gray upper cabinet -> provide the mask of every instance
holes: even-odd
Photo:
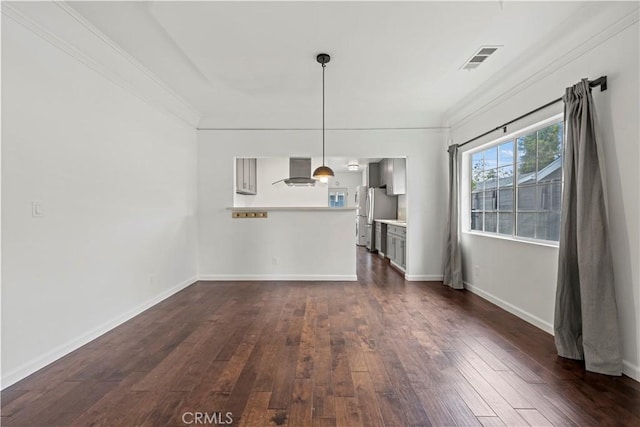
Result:
[[[257,158],[236,158],[236,193],[240,194],[253,195],[257,194]]]
[[[386,195],[401,195],[406,194],[406,158],[387,158],[380,161],[380,186],[386,188]]]
[[[379,163],[369,163],[367,169],[367,184],[369,188],[376,188],[381,186],[380,181],[380,173],[379,169],[380,165]]]
[[[387,187],[391,178],[390,174],[389,165],[389,160],[391,159],[382,159],[379,163],[379,186],[382,187]]]
[[[406,194],[406,158],[395,158],[393,159],[387,159],[388,163],[388,173],[390,178],[386,188],[387,195],[401,195]]]

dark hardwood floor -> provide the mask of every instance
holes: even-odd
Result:
[[[556,357],[552,337],[467,291],[453,291],[439,283],[407,282],[377,256],[358,250],[358,282],[199,282],[2,392],[2,426],[104,425],[119,426],[211,425],[213,421],[241,426],[504,426],[566,426],[640,426],[640,384],[628,378],[613,378],[584,372],[582,364]]]

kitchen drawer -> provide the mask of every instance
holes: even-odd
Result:
[[[397,236],[405,237],[406,235],[406,227],[398,226],[389,224],[387,228],[387,233],[392,234],[399,235]]]

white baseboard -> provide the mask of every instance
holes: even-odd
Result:
[[[554,335],[554,330],[553,325],[493,295],[466,282],[464,282],[465,289],[491,302],[522,319],[552,335]],[[640,382],[640,367],[633,364],[623,359],[623,374],[639,382]]]
[[[632,364],[629,362],[625,360],[622,361],[623,367],[623,374],[633,379],[638,382],[640,382],[640,367]]]
[[[405,274],[405,279],[409,281],[441,281],[443,280],[443,276],[442,274],[438,275],[415,275]]]
[[[194,277],[184,281],[120,315],[47,352],[43,355],[24,363],[18,367],[7,373],[2,375],[1,382],[1,388],[4,389],[64,356],[86,344],[134,317],[197,281],[198,280]]]
[[[244,274],[232,275],[208,274],[200,275],[199,280],[206,281],[357,281],[357,275],[301,275],[287,274],[283,275],[273,274],[264,274],[248,275]]]
[[[492,294],[472,285],[467,282],[464,282],[464,287],[471,292],[491,302],[507,311],[552,335],[554,334],[553,325],[534,315],[517,307],[512,304],[497,297]]]

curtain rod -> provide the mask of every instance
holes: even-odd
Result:
[[[522,115],[488,131],[480,135],[466,141],[464,143],[458,144],[458,148],[459,148],[470,143],[491,133],[501,129],[506,133],[507,129],[505,128],[509,125],[513,123],[548,107],[563,100],[563,97],[560,97],[537,108]],[[607,90],[607,76],[602,76],[592,81],[589,81],[589,85],[591,88],[599,86],[601,91]]]

